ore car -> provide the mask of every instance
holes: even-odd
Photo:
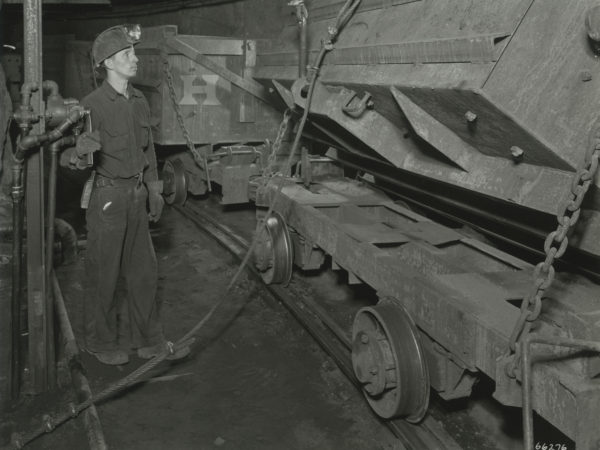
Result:
[[[295,157],[296,178],[268,178],[255,189],[254,201],[262,212],[275,201],[259,240],[256,262],[268,282],[286,282],[293,263],[303,269],[317,269],[329,254],[334,269],[346,270],[350,283],[366,283],[378,292],[381,302],[358,312],[353,325],[353,365],[370,406],[383,418],[402,417],[417,423],[427,411],[430,387],[446,399],[468,397],[476,380],[486,376],[495,381],[494,398],[504,405],[523,407],[526,440],[531,441],[532,409],[577,443],[578,448],[595,448],[600,441],[594,413],[600,400],[598,355],[592,351],[600,336],[597,273],[600,221],[596,170],[598,139],[597,12],[594,1],[468,1],[439,2],[403,1],[360,3],[344,30],[330,42],[340,5],[316,1],[308,4],[308,21],[289,18],[279,39],[257,41],[253,76],[290,111],[288,121],[297,124],[308,110],[303,146]],[[466,224],[481,234],[467,235],[455,224]],[[323,47],[325,56],[321,67],[317,56]]]

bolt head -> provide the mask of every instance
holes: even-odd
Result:
[[[465,118],[468,123],[474,123],[477,119],[477,114],[471,111],[467,111],[465,114]]]
[[[518,159],[522,158],[524,155],[524,150],[517,146],[512,146],[510,150],[513,157],[513,158]]]

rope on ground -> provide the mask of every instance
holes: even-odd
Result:
[[[68,409],[54,417],[48,414],[43,416],[43,423],[37,428],[26,434],[14,434],[12,444],[14,448],[20,449],[43,434],[52,432],[60,425],[77,416],[84,410],[92,405],[102,401],[138,382],[143,375],[155,367],[172,354],[194,342],[193,336],[203,327],[228,297],[224,294],[211,308],[207,314],[191,329],[175,343],[167,342],[162,352],[125,377],[110,385],[104,390],[85,401],[76,405],[72,403],[68,405]],[[343,28],[347,24],[359,5],[361,0],[347,0],[339,12],[334,26],[328,28],[329,37],[326,41],[322,41],[321,49],[315,60],[314,65],[309,68],[309,86],[304,109],[295,137],[292,147],[282,173],[287,173],[291,167],[293,158],[301,139],[304,128],[306,124],[315,87],[325,55],[332,50],[337,37]],[[226,294],[236,285],[242,272],[246,267],[256,246],[258,233],[256,233],[245,256],[227,287]],[[277,199],[281,192],[285,183],[282,176],[274,196],[271,200],[269,208],[265,217],[269,217],[273,212]]]

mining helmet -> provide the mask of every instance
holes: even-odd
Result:
[[[92,54],[94,67],[99,67],[103,61],[116,53],[132,45],[136,44],[140,41],[141,33],[140,25],[137,24],[133,25],[120,25],[109,28],[98,35],[94,41],[92,47]]]

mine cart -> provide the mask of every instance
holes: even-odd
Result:
[[[150,105],[154,143],[164,147],[167,155],[162,175],[165,182],[166,202],[183,204],[188,191],[194,194],[203,194],[210,190],[212,181],[221,186],[222,200],[224,204],[249,202],[247,187],[250,178],[260,173],[270,150],[269,141],[280,122],[280,114],[275,107],[278,99],[252,78],[256,63],[256,40],[178,34],[176,25],[144,29],[144,38],[135,50],[140,62],[140,69],[133,84],[144,93]],[[94,80],[98,84],[98,75],[92,74],[89,56],[90,43],[74,41],[68,44],[67,71],[67,85],[71,86],[73,96],[84,95],[92,89]]]
[[[419,421],[427,410],[430,386],[445,399],[468,397],[475,382],[484,375],[496,381],[494,397],[502,404],[523,407],[526,442],[532,444],[531,408],[577,443],[577,448],[596,448],[600,440],[599,427],[594,423],[600,401],[598,354],[585,352],[597,348],[600,287],[579,274],[555,272],[569,269],[598,281],[600,218],[596,170],[600,145],[597,9],[594,1],[460,1],[446,2],[409,1],[361,2],[343,32],[337,35],[341,4],[314,2],[308,4],[308,25],[301,19],[303,4],[298,3],[300,21],[290,20],[279,39],[258,43],[255,77],[276,91],[292,111],[307,111],[310,135],[329,142],[327,153],[306,156],[300,183],[293,179],[281,189],[273,182],[257,195],[257,206],[275,204],[276,215],[268,219],[257,253],[257,265],[267,279],[286,282],[291,261],[306,269],[318,268],[329,254],[333,268],[347,271],[349,283],[367,283],[379,293],[381,303],[358,312],[353,329],[353,366],[369,403],[380,416]],[[358,180],[313,176],[310,171],[325,157],[354,172]],[[441,223],[461,223],[484,233],[476,238]]]

